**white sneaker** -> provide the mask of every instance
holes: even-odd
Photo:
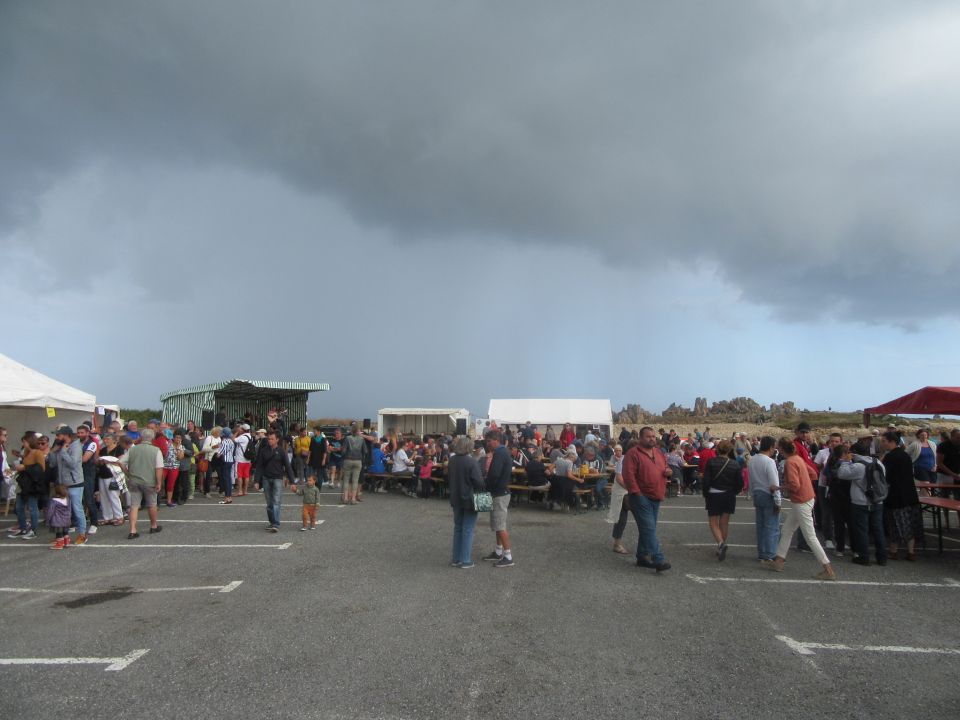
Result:
[[[835,549],[835,545],[833,541],[828,539],[829,540],[825,540],[824,544],[824,548],[828,550],[833,550]]]
[[[87,529],[85,533],[89,535],[96,534],[98,529],[96,525],[92,523]]]
[[[29,540],[34,539],[38,536],[36,534],[33,530],[29,530],[24,534],[19,537],[24,540]]]

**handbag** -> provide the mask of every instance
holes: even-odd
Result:
[[[492,510],[493,500],[492,493],[485,491],[483,492],[475,492],[473,495],[473,508],[475,512],[489,512]]]

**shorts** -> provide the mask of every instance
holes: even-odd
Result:
[[[328,460],[327,465],[328,469],[333,469],[338,470],[341,468],[343,459],[340,456],[339,458],[331,456]]]
[[[737,494],[732,491],[727,491],[720,493],[706,492],[706,506],[707,512],[710,517],[726,514],[735,514],[736,498]]]
[[[128,485],[130,508],[138,507],[143,499],[146,508],[153,508],[157,506],[157,491],[155,487],[151,486],[143,486],[132,482]]]
[[[239,462],[235,464],[236,475],[236,479],[240,480],[245,479],[250,479],[251,475],[251,467],[252,463],[248,462]]]
[[[490,514],[490,527],[493,532],[507,531],[507,517],[511,496],[508,494],[506,495],[492,497],[492,508]]]

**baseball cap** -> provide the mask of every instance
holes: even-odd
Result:
[[[72,436],[76,434],[73,428],[67,425],[62,425],[57,427],[54,431],[55,435],[68,435]]]

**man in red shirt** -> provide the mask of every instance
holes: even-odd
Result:
[[[624,458],[622,468],[622,479],[628,493],[630,508],[638,527],[637,567],[654,568],[658,573],[670,569],[671,565],[664,559],[656,533],[656,526],[660,503],[665,495],[666,484],[672,472],[667,468],[665,456],[657,449],[657,437],[652,427],[643,427],[640,432],[639,443],[629,450]]]
[[[704,474],[707,462],[716,456],[715,446],[713,442],[706,442],[700,452],[699,459],[698,469],[701,476]]]

